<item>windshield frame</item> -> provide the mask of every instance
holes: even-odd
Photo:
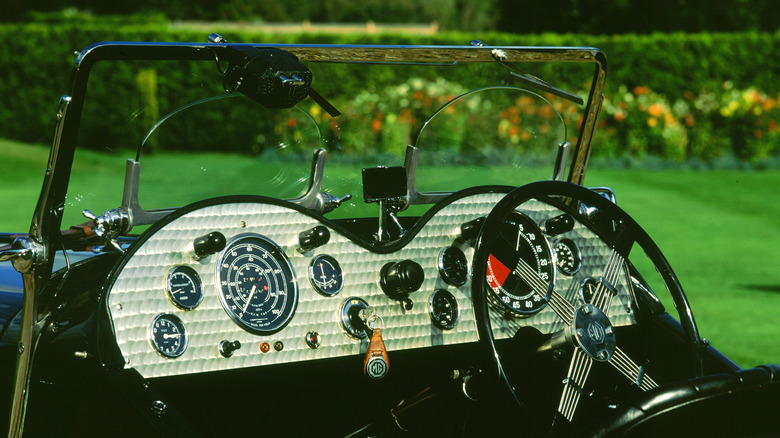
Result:
[[[76,139],[80,124],[91,69],[97,62],[131,60],[176,60],[203,61],[218,58],[230,48],[276,48],[292,53],[302,62],[393,64],[444,64],[478,62],[526,63],[530,62],[559,63],[590,63],[594,65],[594,72],[577,141],[574,147],[567,180],[577,184],[583,184],[593,136],[601,106],[607,67],[606,55],[598,49],[590,47],[462,46],[352,45],[186,43],[103,42],[90,45],[77,55],[70,78],[69,92],[61,98],[57,114],[58,121],[42,190],[33,218],[29,236],[49,249],[46,254],[53,254],[53,250],[61,241],[60,230],[70,174],[76,149]],[[505,56],[498,60],[493,53],[499,48]]]

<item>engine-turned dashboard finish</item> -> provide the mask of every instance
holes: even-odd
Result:
[[[397,251],[370,250],[370,245],[356,241],[349,231],[279,202],[217,202],[184,212],[146,235],[126,254],[126,261],[116,272],[106,300],[117,343],[127,367],[136,369],[143,377],[159,377],[362,354],[369,340],[349,335],[340,315],[346,300],[361,300],[384,321],[383,336],[388,352],[478,341],[471,298],[472,275],[458,287],[441,270],[441,253],[445,248],[456,247],[470,260],[473,255],[473,242],[461,237],[461,225],[487,215],[504,194],[489,192],[457,196],[439,206]],[[569,299],[578,299],[582,280],[590,276],[598,277],[611,252],[593,232],[578,224],[562,235],[578,243],[583,266],[575,276],[559,275],[555,288]],[[420,264],[425,276],[420,290],[410,293],[411,309],[388,297],[379,284],[382,266],[406,260]],[[497,337],[510,337],[519,327],[531,326],[546,334],[564,328],[554,313],[545,308],[530,316],[507,316],[505,312],[494,312]],[[177,346],[176,354],[162,354],[148,330],[160,314],[174,315],[187,335],[187,342]],[[198,307],[177,306],[170,298],[170,270],[201,280],[204,294]],[[614,286],[618,294],[611,305],[615,325],[633,324],[633,305],[625,274],[621,274]],[[187,249],[191,240],[215,231],[224,234],[228,242],[224,250],[196,260]],[[558,208],[532,199],[519,209],[527,220],[539,224],[562,213]],[[298,235],[316,227],[326,227],[331,236],[328,242],[309,251],[299,252]],[[447,303],[429,303],[432,292],[446,290],[458,313],[441,320]],[[342,284],[337,293],[322,293],[327,290],[334,279]],[[222,345],[235,345],[230,355],[224,355]],[[538,234],[533,238],[551,240],[561,237]],[[311,333],[317,333],[318,343],[311,343]],[[361,324],[356,312],[351,324]],[[327,269],[337,269],[340,275],[328,274]]]

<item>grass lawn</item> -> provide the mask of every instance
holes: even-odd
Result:
[[[586,183],[592,186],[610,186],[616,191],[618,203],[642,225],[654,239],[674,268],[692,304],[702,336],[711,340],[713,345],[745,367],[771,362],[780,362],[780,343],[776,339],[780,331],[775,321],[780,311],[780,204],[777,191],[780,186],[780,172],[605,169],[590,168]],[[22,232],[27,230],[37,200],[48,155],[48,148],[0,140],[0,231]],[[109,178],[120,190],[109,199],[100,200],[110,209],[121,202],[121,184],[124,170],[124,158],[116,158],[112,161],[115,171]],[[183,173],[187,174],[200,167],[200,156],[192,156]],[[161,172],[171,171],[173,165],[169,157],[161,156]],[[94,181],[85,180],[75,184],[85,187],[95,186]],[[353,210],[341,209],[340,216],[356,213],[359,206]],[[475,171],[472,177],[481,182],[484,175]],[[231,169],[230,164],[220,163],[220,169]],[[669,300],[662,296],[668,309],[673,310]],[[437,168],[438,173],[446,174],[449,169]],[[236,175],[236,185],[243,179]],[[343,194],[340,187],[333,194]],[[483,169],[485,173],[496,169]]]

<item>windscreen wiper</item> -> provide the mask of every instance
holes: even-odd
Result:
[[[503,49],[495,48],[490,52],[494,59],[510,70],[511,77],[537,89],[550,93],[554,95],[582,105],[584,104],[584,99],[576,94],[566,91],[551,85],[542,79],[531,74],[523,71],[506,62],[507,56]],[[471,46],[487,47],[482,41],[476,40],[471,41]]]

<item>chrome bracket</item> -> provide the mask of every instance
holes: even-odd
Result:
[[[328,152],[323,148],[318,148],[314,153],[308,186],[305,192],[299,197],[288,201],[304,208],[324,214],[334,210],[339,207],[342,203],[351,199],[353,195],[349,194],[339,197],[327,193],[323,193],[321,189],[324,172],[325,160]]]
[[[116,238],[121,234],[128,232],[131,227],[130,215],[125,207],[119,207],[105,212],[98,216],[86,209],[82,211],[83,216],[92,221],[92,230],[96,235],[100,237],[113,249],[121,253],[124,252]]]
[[[36,265],[46,259],[45,254],[45,246],[38,243],[26,236],[20,236],[14,240],[9,249],[0,250],[0,262],[10,261],[15,270],[23,274],[31,272]]]

